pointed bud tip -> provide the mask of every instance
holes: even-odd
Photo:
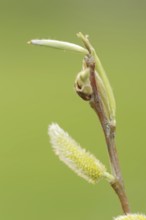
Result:
[[[31,40],[26,43],[28,44],[32,44],[31,41]]]

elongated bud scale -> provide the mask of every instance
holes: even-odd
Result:
[[[97,159],[91,154],[84,149],[80,147],[80,145],[75,142],[64,130],[60,128],[58,124],[57,124],[52,123],[49,127],[48,131],[51,141],[52,147],[54,151],[59,157],[61,161],[62,161],[77,174],[91,183],[96,183],[103,177],[105,177],[109,181],[113,180],[113,176],[107,173],[106,170],[105,166]]]
[[[94,60],[95,64],[95,68],[104,86],[104,91],[106,95],[106,99],[108,100],[108,104],[107,106],[107,101],[105,102],[106,106],[105,107],[107,112],[109,112],[109,116],[111,123],[115,124],[115,119],[116,107],[115,100],[111,85],[110,84],[104,69],[100,61],[100,60],[97,55],[95,50],[91,44],[88,38],[88,36],[84,36],[80,31],[77,35],[83,42],[85,46],[88,50],[90,54]]]
[[[61,41],[56,40],[44,39],[34,39],[30,41],[29,40],[28,44],[40,45],[41,46],[46,46],[50,47],[64,50],[68,50],[77,52],[81,53],[85,55],[86,54],[88,54],[88,50],[78,45],[72,43]]]
[[[126,215],[125,215],[114,218],[114,220],[146,220],[146,215],[140,214],[128,214]]]

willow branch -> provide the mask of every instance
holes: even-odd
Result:
[[[116,180],[115,181],[114,183],[111,183],[111,185],[114,190],[119,198],[122,208],[124,213],[129,213],[130,211],[129,205],[128,201],[123,182],[123,180],[119,164],[118,156],[115,143],[115,127],[111,124],[108,121],[104,113],[104,109],[102,105],[102,103],[100,99],[101,98],[99,93],[98,90],[98,84],[95,77],[95,63],[88,60],[87,59],[87,64],[90,68],[90,82],[93,90],[93,94],[90,103],[91,107],[94,109],[100,121],[104,133],[108,151],[109,156],[113,174],[114,175]]]

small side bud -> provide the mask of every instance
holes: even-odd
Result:
[[[47,39],[34,39],[30,41],[29,40],[28,44],[32,44],[42,46],[46,46],[50,47],[64,50],[68,50],[77,52],[81,53],[85,55],[86,54],[88,54],[88,50],[78,45],[71,43],[62,41]]]
[[[85,66],[85,62],[83,62],[83,70],[77,74],[77,76],[75,82],[75,89],[79,96],[83,99],[87,101],[90,101],[92,98],[93,91],[90,80],[90,68],[89,68]],[[101,102],[102,102],[103,109],[104,113],[106,116],[106,118],[110,120],[109,100],[108,99],[105,87],[97,71],[95,71],[96,84],[97,84],[99,94]]]
[[[103,177],[110,179],[112,175],[107,175],[106,169],[104,165],[97,159],[91,154],[84,149],[69,136],[67,132],[60,128],[58,124],[57,124],[52,123],[49,127],[48,131],[51,141],[52,147],[56,155],[58,155],[61,161],[62,161],[77,174],[89,182],[94,184],[96,183]]]
[[[146,220],[146,215],[140,214],[126,214],[128,215],[124,215],[114,218],[114,220]]]
[[[89,78],[90,74],[90,72],[89,68],[87,68],[78,73],[75,81],[75,89],[79,96],[83,99],[87,101],[89,101],[91,98],[92,93],[93,93]]]

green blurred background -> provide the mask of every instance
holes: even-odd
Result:
[[[146,68],[145,64],[146,52],[146,0],[127,0],[121,1],[109,0],[59,0],[28,0],[23,1],[13,0],[0,0],[0,37],[1,41],[0,60],[0,122],[0,216],[1,220],[76,220],[109,219],[122,213],[117,197],[105,181],[101,181],[98,185],[93,186],[78,177],[63,164],[58,159],[51,150],[47,133],[48,124],[55,121],[72,135],[79,143],[97,156],[109,168],[108,157],[102,132],[96,116],[87,103],[81,100],[75,93],[73,86],[76,75],[81,69],[82,55],[74,53],[27,45],[27,41],[34,38],[48,38],[62,40],[81,44],[75,34],[80,31],[89,35],[106,70],[113,87],[117,104],[117,145],[123,174],[128,195],[133,212],[141,212],[146,213],[146,169],[145,165],[146,157],[146,141],[145,137],[146,123],[146,101],[145,97],[146,85]]]

